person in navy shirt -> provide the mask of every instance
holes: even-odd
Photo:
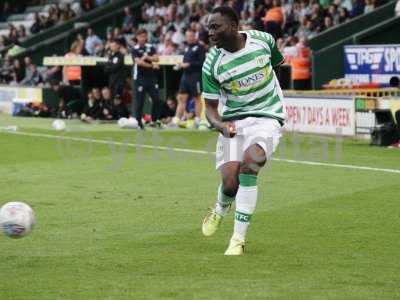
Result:
[[[154,127],[160,127],[161,123],[159,120],[160,110],[160,100],[158,80],[158,76],[157,72],[160,68],[158,63],[159,59],[155,47],[147,42],[147,32],[143,29],[139,29],[136,34],[137,42],[132,51],[132,57],[134,61],[133,77],[134,81],[134,89],[135,95],[133,103],[134,103],[133,115],[136,118],[141,129],[143,129],[142,119],[145,93],[149,95],[152,101],[152,108],[151,115],[152,121],[150,125]]]
[[[188,99],[193,98],[195,99],[195,126],[197,127],[201,120],[201,112],[202,108],[200,96],[201,94],[201,78],[202,66],[205,59],[206,50],[198,41],[195,30],[187,29],[185,34],[187,43],[183,58],[183,62],[178,65],[176,69],[182,69],[183,73],[180,81],[179,92],[177,96],[178,102],[177,112],[173,122],[178,123],[184,117]]]

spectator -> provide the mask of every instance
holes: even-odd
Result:
[[[21,63],[22,62],[18,59],[14,59],[13,62],[12,76],[13,80],[12,79],[12,84],[18,84],[22,81],[25,76],[25,69]]]
[[[18,28],[17,32],[18,36],[19,39],[23,39],[26,38],[26,30],[25,26],[21,25]]]
[[[88,28],[87,31],[87,35],[85,43],[85,49],[89,55],[94,55],[95,53],[95,51],[96,45],[101,44],[103,43],[101,39],[97,36],[92,28]]]
[[[43,23],[38,12],[37,11],[34,15],[34,22],[31,27],[30,30],[31,33],[34,34],[38,33],[39,32],[44,28]]]
[[[5,36],[1,35],[0,36],[0,52],[3,51],[7,44],[7,40],[6,40]]]
[[[56,81],[51,81],[51,87],[53,91],[56,95],[58,99],[58,106],[55,113],[56,117],[61,118],[77,118],[81,110],[82,105],[81,98],[77,90],[70,86],[62,86]]]
[[[12,25],[10,25],[9,28],[10,32],[9,33],[8,40],[9,40],[11,44],[17,44],[19,43],[19,39],[18,30]]]
[[[10,82],[13,78],[12,74],[13,72],[13,62],[10,56],[7,55],[4,60],[4,62],[0,68],[0,82],[4,84],[6,84]]]
[[[128,6],[124,8],[124,17],[122,25],[122,32],[125,33],[132,33],[132,30],[136,27],[136,23],[131,11],[130,6],[129,8]]]
[[[67,20],[72,19],[76,17],[76,12],[71,8],[71,4],[69,3],[67,3],[65,7],[64,12],[66,16],[66,18]]]
[[[161,112],[160,117],[162,123],[167,125],[171,123],[172,120],[176,113],[177,106],[177,102],[175,98],[169,97],[168,97],[166,101],[167,102],[164,102],[161,108]]]
[[[92,90],[92,93],[95,100],[96,101],[100,104],[103,100],[102,95],[100,88],[96,87],[95,86]]]
[[[375,8],[375,1],[373,0],[365,0],[364,13],[368,13],[373,11]]]
[[[325,16],[324,21],[323,28],[322,26],[322,31],[330,28],[333,27],[333,22],[331,16],[327,15],[328,16]]]
[[[364,5],[365,5],[363,0],[352,0],[352,8],[350,12],[350,16],[353,18],[360,15],[364,13]]]
[[[176,116],[173,123],[177,123],[184,118],[185,110],[189,98],[195,98],[195,104],[196,108],[195,115],[196,115],[195,122],[195,127],[199,126],[201,119],[201,113],[202,109],[200,96],[201,94],[201,70],[205,57],[205,48],[197,41],[196,34],[191,28],[186,31],[186,44],[187,46],[184,53],[183,62],[178,65],[178,69],[183,69],[183,74],[180,83],[178,97],[178,104]]]
[[[43,79],[42,76],[38,70],[36,65],[32,64],[30,64],[29,67],[27,67],[25,72],[26,74],[22,81],[20,83],[21,85],[34,86],[38,86],[43,83]]]
[[[341,24],[347,22],[349,19],[349,14],[346,8],[344,7],[339,7],[338,11],[339,15],[339,23]]]
[[[137,44],[132,51],[132,56],[135,63],[133,72],[135,100],[133,105],[136,106],[132,110],[140,128],[143,129],[142,117],[143,113],[144,97],[146,93],[149,95],[152,101],[152,110],[151,114],[152,120],[151,126],[155,126],[160,127],[161,123],[159,120],[160,102],[158,79],[158,76],[156,72],[159,68],[158,61],[159,59],[155,47],[147,42],[147,31],[140,29],[136,32]]]
[[[100,115],[100,119],[103,120],[111,120],[113,119],[112,110],[113,100],[111,92],[109,88],[108,87],[104,87],[101,92],[102,94],[102,100],[100,103],[100,109],[101,107]]]
[[[101,113],[100,103],[97,101],[93,94],[93,92],[89,92],[87,102],[83,110],[83,112],[81,116],[81,120],[88,123],[91,123],[99,118]]]
[[[328,14],[331,18],[333,23],[333,26],[338,26],[336,25],[340,24],[340,15],[339,13],[336,5],[332,4],[333,5],[329,5],[328,10]]]
[[[111,90],[113,96],[122,95],[123,91],[124,83],[126,78],[124,62],[124,55],[120,51],[120,44],[118,40],[114,40],[110,45],[110,49],[111,51],[104,69],[107,74],[108,74],[109,78],[108,83]]]

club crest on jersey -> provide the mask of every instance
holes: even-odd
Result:
[[[267,65],[267,64],[269,60],[269,56],[259,56],[258,58],[257,56],[256,62],[258,66],[263,66]]]

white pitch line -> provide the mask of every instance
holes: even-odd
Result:
[[[167,151],[172,151],[189,153],[196,154],[215,154],[215,152],[211,152],[202,150],[179,148],[141,144],[103,140],[86,138],[57,135],[37,133],[33,133],[16,131],[5,131],[0,129],[0,133],[7,133],[17,135],[39,137],[63,140],[78,141],[84,142],[88,142],[100,144],[125,146],[134,147],[138,147],[149,149],[155,149]],[[340,164],[320,162],[297,160],[286,159],[278,158],[273,158],[272,160],[285,163],[327,167],[348,169],[380,172],[400,174],[400,169],[396,169],[378,168],[365,166],[353,165]]]

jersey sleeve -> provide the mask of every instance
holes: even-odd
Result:
[[[203,94],[204,99],[214,100],[218,100],[220,96],[221,86],[219,82],[215,77],[213,69],[214,69],[215,63],[218,56],[218,52],[213,46],[210,50],[206,56],[202,69],[202,83],[203,91],[202,96]]]
[[[283,63],[284,59],[283,55],[282,55],[277,46],[275,40],[272,35],[268,33],[254,30],[253,32],[252,30],[252,34],[255,38],[259,38],[263,40],[267,45],[271,51],[271,63],[273,67],[277,66]]]
[[[218,100],[220,96],[220,85],[214,77],[209,73],[203,69],[202,71],[202,75],[203,95],[204,99]]]

